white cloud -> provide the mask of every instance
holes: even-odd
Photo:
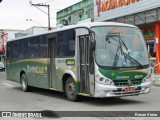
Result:
[[[31,0],[3,0],[0,4],[0,29],[26,29],[33,26],[37,26],[39,25],[34,22],[27,22],[26,19],[31,19],[39,23],[43,26],[48,26],[48,16],[44,13],[33,6],[30,6],[29,1]],[[82,0],[32,0],[32,3],[42,3],[46,2],[46,4],[50,4],[50,10],[51,18],[56,18],[56,11],[58,11],[53,9],[62,9],[78,2]],[[55,26],[56,24],[56,19],[51,19],[51,26]],[[41,7],[39,8],[47,12],[47,8],[43,7]]]

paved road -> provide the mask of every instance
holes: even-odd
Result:
[[[125,97],[120,99],[112,98],[99,99],[82,97],[80,102],[73,102],[66,100],[67,99],[63,97],[63,94],[58,92],[41,89],[33,89],[32,92],[22,92],[19,84],[6,80],[5,74],[4,72],[0,72],[0,111],[47,111],[51,113],[53,113],[56,111],[160,111],[160,87],[152,87],[152,89],[151,93],[143,95],[130,97]],[[100,114],[99,117],[96,117],[94,119],[102,120],[107,120],[111,119],[113,120],[115,119],[111,118],[100,117],[103,114]],[[70,120],[70,118],[66,118],[65,116],[64,120]],[[118,113],[114,112],[112,114],[116,115]],[[137,118],[129,118],[133,120]],[[146,118],[138,118],[143,120]],[[122,120],[119,117],[118,120]],[[153,120],[150,117],[149,120]],[[159,119],[157,118],[153,118],[157,120]],[[93,119],[89,117],[89,118],[86,119]],[[127,118],[124,119],[128,120]],[[80,118],[75,118],[78,119]]]

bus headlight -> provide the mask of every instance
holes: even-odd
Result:
[[[99,82],[106,85],[114,85],[112,80],[111,80],[107,78],[101,77],[98,79],[98,83]]]
[[[151,78],[151,74],[148,74],[143,80],[144,84],[146,82],[151,82],[152,81]]]

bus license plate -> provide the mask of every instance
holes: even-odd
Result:
[[[125,87],[125,92],[134,92],[135,90],[135,88],[133,87],[127,87],[126,89]]]

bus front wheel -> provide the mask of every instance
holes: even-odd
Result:
[[[67,95],[68,100],[73,101],[77,101],[78,97],[78,95],[76,93],[75,87],[75,83],[73,79],[70,77],[69,77],[66,82],[65,87],[66,97]]]
[[[29,88],[26,74],[22,74],[21,79],[21,85],[22,91],[26,92],[29,91]]]

